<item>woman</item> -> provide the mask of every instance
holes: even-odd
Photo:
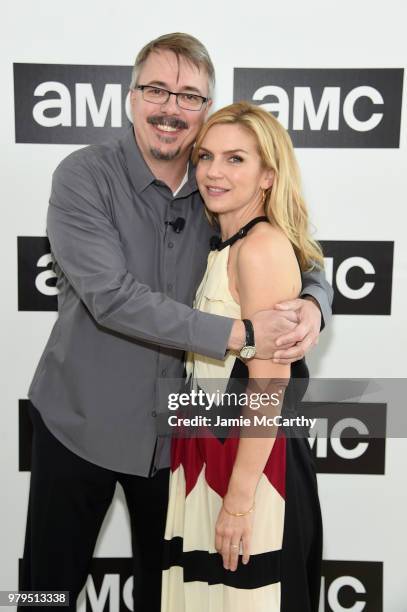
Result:
[[[249,437],[242,435],[219,438],[213,428],[208,428],[205,437],[173,439],[172,469],[165,541],[166,558],[163,579],[162,612],[316,612],[318,608],[322,541],[322,528],[315,472],[306,434],[288,436],[279,430],[277,436]],[[324,266],[321,249],[308,233],[308,216],[300,191],[298,170],[289,136],[273,116],[260,108],[246,103],[236,103],[216,112],[203,127],[197,140],[192,161],[197,164],[197,181],[210,220],[219,224],[221,238],[213,242],[205,275],[196,295],[195,307],[208,312],[249,320],[256,311],[272,307],[277,302],[298,297],[301,289],[301,271],[315,265]],[[304,361],[289,366],[253,358],[243,362],[239,355],[230,354],[221,362],[194,353],[187,358],[186,368],[193,385],[205,388],[209,379],[224,379],[228,389],[234,378],[247,378],[264,390],[282,391],[282,381],[294,377],[307,377],[307,370]]]

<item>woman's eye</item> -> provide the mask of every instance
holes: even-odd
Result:
[[[200,152],[198,155],[198,159],[201,160],[207,160],[209,159],[209,155],[208,153]]]
[[[232,163],[238,163],[243,162],[243,158],[237,155],[235,155],[230,158],[230,161],[232,161]]]

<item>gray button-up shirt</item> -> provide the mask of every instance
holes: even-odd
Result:
[[[157,438],[156,417],[160,402],[158,379],[181,377],[183,372],[183,351],[187,350],[222,359],[226,350],[233,320],[203,313],[191,308],[196,290],[205,269],[210,237],[215,232],[207,222],[192,167],[187,181],[175,197],[166,184],[156,179],[144,161],[131,128],[123,140],[84,148],[69,155],[54,172],[47,225],[57,276],[59,315],[39,363],[29,391],[29,397],[50,430],[65,446],[84,459],[111,470],[146,476],[169,464],[169,438]],[[304,275],[304,292],[314,296],[320,304],[325,322],[330,316],[331,288],[320,271]],[[178,234],[166,223],[178,217],[185,219],[185,228]]]

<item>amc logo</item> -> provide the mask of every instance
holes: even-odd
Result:
[[[319,612],[383,612],[383,563],[367,561],[339,561],[323,560]]]
[[[334,289],[333,314],[382,315],[387,315],[391,314],[393,263],[394,242],[386,241],[320,241],[324,254],[326,277]]]
[[[18,259],[18,311],[53,311],[57,310],[57,297],[58,291],[56,285],[57,278],[53,270],[53,262],[50,250],[49,240],[45,237],[18,237],[17,241]]]
[[[389,315],[391,311],[394,242],[383,241],[320,241],[324,252],[327,279],[334,287],[333,314],[371,315]],[[18,237],[18,308],[22,311],[46,311],[57,310],[57,297],[56,276],[54,271],[49,242],[46,237]]]
[[[94,558],[92,562],[91,569],[83,594],[78,599],[77,612],[123,612],[134,611],[133,600],[133,589],[132,558]]]
[[[353,561],[323,561],[319,612],[382,612],[383,586],[383,564],[379,562]],[[133,585],[131,558],[94,558],[85,589],[85,596],[79,598],[77,612],[124,612],[133,611],[132,591]]]
[[[380,148],[399,148],[403,77],[404,73],[403,69],[296,69],[234,68],[234,101],[246,100],[258,105],[273,113],[289,132],[295,147]]]
[[[85,586],[78,598],[76,608],[77,612],[139,612],[134,610],[133,601],[133,573],[132,558],[93,558],[91,565],[90,572]],[[21,576],[21,559],[19,564]]]
[[[125,132],[130,122],[129,87],[131,68],[126,66],[103,66],[14,63],[15,137],[16,143],[60,143],[81,144],[100,143],[112,138],[116,138]]]
[[[310,430],[309,442],[314,456],[317,473],[368,474],[384,475],[385,471],[385,452],[386,418],[387,408],[385,404],[336,403],[302,402],[304,414],[317,419],[316,427]],[[27,399],[19,399],[19,471],[31,471],[32,426],[28,410],[31,402]]]
[[[383,596],[383,566],[382,562],[360,561],[337,561],[323,560],[319,612],[383,612],[382,602]],[[78,599],[77,612],[135,612],[132,597],[133,582],[131,558],[93,558],[90,573],[84,590]]]
[[[315,460],[317,473],[372,474],[383,475],[385,471],[385,457],[386,423],[387,405],[379,403],[320,402],[303,402],[304,412],[317,419],[315,427],[310,429],[309,441]]]
[[[323,561],[319,612],[378,612],[382,612],[382,602],[383,564],[379,562],[349,561]],[[132,591],[133,583],[131,559],[127,558],[94,558],[85,589],[85,597],[79,598],[77,612],[122,612],[133,611]]]

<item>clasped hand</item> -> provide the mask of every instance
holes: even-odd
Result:
[[[321,313],[319,308],[312,299],[299,298],[294,300],[289,300],[275,305],[273,309],[257,312],[252,318],[255,332],[256,344],[256,357],[262,359],[272,359],[276,363],[288,365],[304,357],[308,350],[318,342],[321,324]]]

